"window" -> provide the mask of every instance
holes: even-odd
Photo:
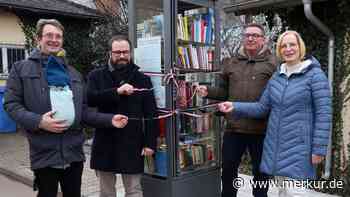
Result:
[[[7,75],[9,72],[14,62],[25,59],[26,57],[26,52],[24,48],[24,46],[18,45],[0,45],[0,74]]]
[[[8,69],[7,69],[9,72],[14,62],[25,59],[25,51],[24,49],[16,48],[7,48],[8,64]]]

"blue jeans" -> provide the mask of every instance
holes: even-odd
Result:
[[[225,132],[223,139],[222,156],[222,197],[237,197],[237,189],[233,187],[233,182],[238,176],[238,168],[240,164],[242,156],[247,149],[251,158],[252,171],[253,177],[254,175],[253,181],[268,181],[269,176],[265,174],[260,172],[259,168],[261,160],[263,148],[263,143],[265,135],[251,134],[246,134],[231,132]],[[268,188],[258,188],[253,188],[253,193],[254,197],[267,197]]]

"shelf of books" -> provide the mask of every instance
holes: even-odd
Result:
[[[212,8],[202,7],[186,10],[177,14],[177,67],[187,70],[188,69],[194,69],[206,71],[213,71],[213,63],[215,47],[214,42],[214,27],[215,23],[214,18],[214,12]]]
[[[160,114],[159,124],[160,128],[156,152],[153,156],[145,157],[144,196],[205,196],[219,196],[220,190],[220,150],[220,117],[215,116],[216,108],[216,102],[198,96],[198,85],[214,86],[217,82],[218,73],[216,64],[218,51],[216,39],[217,29],[215,0],[129,0],[129,15],[134,16],[129,19],[129,25],[134,49],[134,60],[143,72],[151,77],[157,104]],[[204,190],[198,183],[212,185]]]
[[[218,121],[214,119],[218,119],[211,113],[206,111],[186,111],[191,113],[191,115],[184,114],[179,116],[177,120],[178,126],[179,143],[178,144],[178,173],[181,174],[190,173],[194,171],[201,170],[210,167],[214,167],[218,165],[217,162],[216,148],[217,142],[215,135],[215,128]],[[198,115],[193,117],[193,114]]]

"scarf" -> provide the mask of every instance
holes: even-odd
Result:
[[[55,86],[60,87],[69,86],[70,84],[70,78],[68,74],[67,67],[65,64],[64,55],[65,57],[65,52],[62,52],[63,50],[54,55],[50,55],[46,57],[44,55],[43,62],[44,66],[46,69],[46,75],[47,81],[49,86]]]

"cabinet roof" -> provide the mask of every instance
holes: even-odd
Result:
[[[283,8],[295,6],[304,4],[302,0],[221,0],[222,5],[226,13],[227,12],[238,12],[242,13],[249,12],[253,12],[260,9],[268,7],[271,8]],[[326,1],[328,0],[314,0],[311,2],[315,2]]]

